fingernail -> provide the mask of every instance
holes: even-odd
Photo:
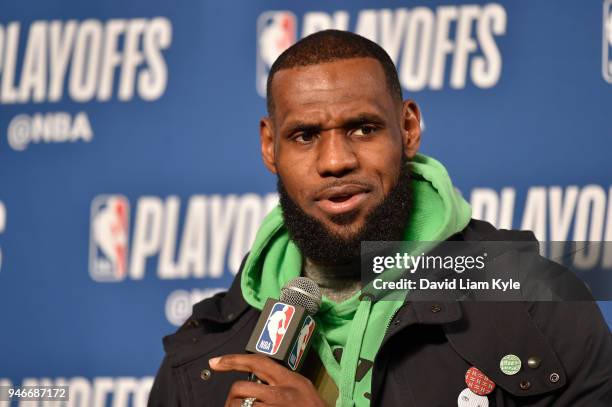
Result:
[[[217,365],[220,361],[221,358],[220,357],[217,357],[209,359],[209,365],[214,366],[212,365]]]

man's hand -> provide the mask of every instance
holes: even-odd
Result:
[[[262,384],[246,381],[238,381],[233,384],[226,400],[225,407],[239,407],[244,399],[251,397],[256,399],[253,407],[268,406],[302,406],[325,407],[325,402],[321,399],[311,381],[301,375],[289,370],[273,360],[262,355],[250,354],[233,354],[211,359],[209,363],[211,368],[216,371],[231,371],[252,372],[260,379],[268,384]]]

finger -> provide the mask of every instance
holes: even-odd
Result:
[[[260,379],[272,385],[274,385],[287,380],[287,374],[294,374],[271,359],[262,355],[246,354],[231,354],[209,360],[209,364],[212,369],[218,371],[233,371],[252,372]]]
[[[227,404],[226,403],[226,407],[242,407],[242,402],[243,404],[244,399],[236,399],[231,401],[231,403]],[[252,405],[252,407],[272,407],[268,404],[265,404],[261,402],[257,401],[255,401]]]
[[[282,388],[246,381],[238,381],[233,383],[228,394],[227,400],[233,403],[233,400],[243,400],[251,397],[262,403],[268,404],[274,404],[281,403],[284,399],[282,392]]]

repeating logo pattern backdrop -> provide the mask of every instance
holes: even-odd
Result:
[[[441,160],[478,216],[499,226],[532,229],[541,240],[612,240],[612,167],[609,156],[612,145],[609,107],[612,100],[612,1],[585,2],[383,1],[329,2],[215,2],[109,1],[97,4],[74,1],[1,1],[0,38],[0,307],[3,319],[0,340],[0,385],[69,384],[72,390],[69,405],[144,405],[162,354],[161,337],[175,330],[189,314],[192,304],[229,286],[263,216],[276,204],[275,179],[263,168],[258,149],[258,119],[265,114],[265,82],[271,63],[288,46],[308,34],[328,27],[357,31],[384,46],[396,64],[405,96],[415,98],[424,113],[423,152]],[[599,303],[608,321],[612,321],[612,305]]]

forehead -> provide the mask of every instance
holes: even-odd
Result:
[[[282,127],[285,123],[295,120],[307,120],[321,122],[330,122],[336,119],[340,120],[348,115],[357,115],[363,113],[371,113],[383,116],[388,116],[394,113],[397,106],[388,88],[383,68],[377,60],[372,58],[352,58],[332,62],[280,70],[274,76],[271,91],[273,95],[275,108],[274,119],[278,126]]]

